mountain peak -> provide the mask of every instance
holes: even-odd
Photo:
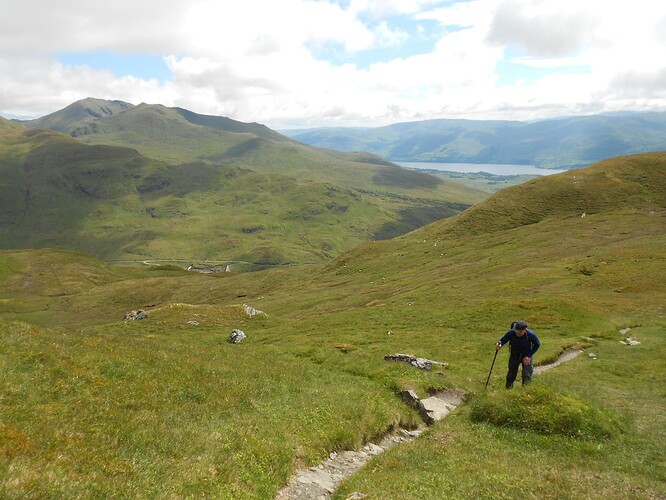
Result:
[[[30,129],[52,129],[70,134],[75,130],[90,124],[96,120],[114,115],[133,108],[133,104],[118,100],[107,100],[88,97],[84,99],[77,101],[58,111],[37,119],[24,121],[19,122]]]

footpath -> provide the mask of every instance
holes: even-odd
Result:
[[[332,452],[327,460],[318,465],[297,471],[290,481],[276,496],[274,500],[328,500],[341,482],[352,475],[371,459],[396,445],[412,441],[428,428],[425,425],[414,430],[401,429],[386,436],[377,443],[368,443],[359,451],[350,450],[337,453]],[[464,402],[464,395],[461,391],[452,390],[439,392],[421,401],[411,390],[401,394],[407,403],[417,407],[426,424],[431,425],[435,422],[444,418]],[[554,363],[535,367],[535,374],[540,374],[580,355],[582,350],[564,352]],[[351,495],[350,500],[365,498],[361,492]]]

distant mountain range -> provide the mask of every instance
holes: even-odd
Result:
[[[259,124],[199,114],[179,108],[86,98],[40,119],[23,122],[0,119],[0,248],[34,248],[51,247],[69,249],[108,259],[192,259],[242,260],[263,265],[324,261],[367,240],[391,238],[438,219],[454,215],[488,196],[482,192],[426,174],[403,169],[369,153],[343,153],[304,145]]]
[[[343,151],[367,151],[394,162],[480,163],[533,165],[543,168],[579,168],[604,159],[623,155],[666,150],[666,112],[638,112],[623,114],[578,116],[530,122],[511,121],[457,120],[443,119],[401,123],[375,128],[322,128],[281,131],[286,135],[306,144]]]

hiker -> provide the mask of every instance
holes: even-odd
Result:
[[[508,389],[512,387],[517,376],[519,366],[522,364],[522,384],[524,385],[530,382],[533,374],[533,356],[537,351],[541,345],[537,335],[533,331],[528,329],[526,321],[517,321],[512,323],[511,328],[497,343],[495,347],[498,352],[507,342],[510,344],[510,354],[508,364],[508,370],[506,378],[506,388]]]

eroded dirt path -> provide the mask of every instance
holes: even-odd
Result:
[[[315,499],[320,500],[329,499],[339,484],[354,473],[373,457],[398,444],[414,440],[425,429],[421,428],[413,431],[401,430],[397,433],[387,436],[377,444],[369,443],[360,451],[346,451],[338,453],[331,453],[329,459],[319,465],[298,471],[287,486],[278,493],[275,500]]]
[[[279,492],[275,500],[328,500],[339,484],[367,463],[371,458],[396,445],[414,440],[427,428],[425,424],[414,430],[401,429],[384,437],[379,443],[367,443],[361,451],[345,451],[338,453],[331,453],[329,459],[319,465],[300,470],[293,476],[288,485]],[[441,391],[422,401],[427,402],[426,406],[430,417],[436,420],[443,418],[451,411],[455,410],[463,401],[460,391]]]
[[[396,445],[414,440],[427,428],[426,424],[415,430],[401,429],[385,437],[379,443],[367,443],[361,451],[345,451],[338,453],[333,452],[326,461],[318,465],[297,471],[290,481],[276,496],[274,500],[328,500],[341,482],[352,475],[369,461],[373,457]],[[422,401],[437,400],[445,407],[440,412],[434,404],[434,410],[437,415],[433,420],[438,420],[445,417],[449,412],[454,410],[464,401],[460,391],[453,390],[439,392]],[[582,350],[564,352],[555,362],[545,365],[535,367],[534,373],[539,374],[575,358],[583,352]],[[362,495],[355,498],[363,498]],[[430,412],[431,418],[434,413]]]
[[[568,351],[559,356],[555,362],[545,365],[534,367],[534,374],[540,374],[561,364],[565,362],[570,361],[580,355],[584,351],[580,350],[574,350],[572,351]]]

